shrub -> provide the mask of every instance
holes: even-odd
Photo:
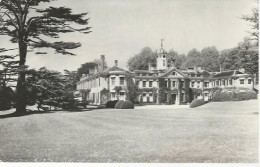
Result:
[[[238,90],[234,90],[230,92],[218,91],[213,94],[213,101],[240,101],[253,99],[257,99],[257,95],[254,91],[250,91],[240,92]]]
[[[205,104],[204,100],[202,99],[196,99],[192,101],[190,105],[190,108],[194,108],[202,105]]]
[[[123,102],[124,104],[124,101],[123,100],[119,100],[115,105],[116,110],[117,109],[121,109],[120,108]]]
[[[116,100],[112,101],[108,101],[106,104],[106,108],[115,108],[115,106],[118,101],[119,100]]]
[[[134,109],[134,105],[131,101],[127,100],[128,101],[123,101],[123,102],[120,107],[120,109]]]

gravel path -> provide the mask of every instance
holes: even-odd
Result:
[[[82,112],[62,112],[30,115],[21,117],[16,117],[0,119],[0,160],[6,162],[118,162],[197,162],[201,163],[205,162],[209,163],[230,162],[258,162],[258,103],[255,99],[251,101],[241,102],[211,103],[194,109],[146,109],[124,110],[107,109]]]

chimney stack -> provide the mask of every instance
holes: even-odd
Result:
[[[118,60],[115,60],[115,65],[117,68],[118,64]]]
[[[105,55],[101,55],[101,71],[102,73],[105,69]]]
[[[220,66],[220,73],[224,72],[223,71],[223,68],[221,64]]]

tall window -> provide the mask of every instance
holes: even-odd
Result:
[[[209,86],[209,82],[205,82],[204,85],[207,89]]]
[[[197,84],[197,88],[201,87],[200,86],[200,82],[198,80]]]
[[[176,85],[176,81],[172,81],[172,85],[175,89]]]
[[[153,81],[149,81],[149,87],[152,87]]]
[[[120,85],[124,85],[124,77],[120,77]]]
[[[114,85],[115,85],[115,77],[111,77],[111,84]]]
[[[195,82],[191,82],[191,87],[193,88],[195,84]]]
[[[251,84],[252,80],[250,79],[248,79],[248,84]]]
[[[143,87],[146,87],[146,81],[143,81]]]
[[[229,80],[229,85],[232,85],[232,79]]]
[[[184,81],[181,81],[181,84],[184,89],[185,85]]]
[[[165,64],[165,60],[163,60],[163,66],[167,65]]]
[[[224,87],[225,85],[225,80],[222,80],[222,83]]]
[[[136,81],[136,85],[139,86],[139,81]]]
[[[244,84],[244,80],[242,78],[240,81],[240,84]]]

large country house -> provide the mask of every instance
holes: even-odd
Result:
[[[134,99],[138,101],[146,103],[169,104],[184,104],[189,103],[194,99],[203,99],[207,101],[212,98],[212,90],[219,88],[244,88],[253,89],[253,78],[249,75],[237,70],[228,71],[210,72],[206,71],[199,67],[195,67],[184,69],[178,69],[174,66],[174,62],[168,63],[168,53],[164,50],[162,46],[156,60],[156,64],[152,65],[150,62],[148,70],[138,70],[130,71],[119,68],[117,59],[115,61],[115,65],[110,68],[105,68],[105,56],[101,55],[101,64],[92,69],[90,69],[89,74],[83,76],[77,84],[77,91],[76,95],[82,100],[87,100],[95,104],[104,104],[109,100],[121,100]],[[136,97],[131,97],[133,84],[137,93]]]

